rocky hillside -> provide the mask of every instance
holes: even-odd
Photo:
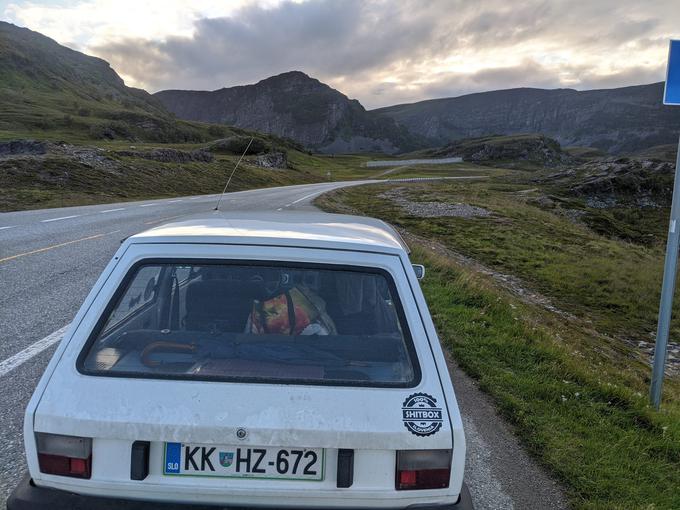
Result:
[[[598,148],[611,153],[625,153],[652,146],[676,142],[680,123],[680,109],[661,105],[663,82],[654,84],[611,89],[580,91],[569,89],[550,90],[527,88],[512,89],[473,94],[450,98],[431,100],[382,108],[373,112],[396,121],[413,132],[441,144],[457,139],[498,134],[541,133],[554,138],[564,146],[572,145]]]
[[[559,143],[553,139],[537,134],[522,134],[524,135],[500,136],[490,136],[457,140],[437,149],[432,149],[424,152],[428,155],[434,157],[462,157],[464,161],[502,165],[506,167],[529,167],[534,166],[538,168],[553,167],[573,163],[574,158],[562,150]]]
[[[0,22],[0,136],[11,137],[16,133],[92,139],[121,139],[169,142],[198,141],[208,138],[207,126],[194,126],[175,120],[159,101],[143,90],[128,87],[106,61],[70,49],[39,33],[4,22]],[[228,134],[218,126],[214,138]]]
[[[338,91],[297,70],[265,79],[255,84],[208,91],[167,90],[153,94],[165,107],[182,119],[205,122],[225,124],[290,138],[308,147],[322,152],[337,153],[366,152],[370,151],[391,153],[410,150],[423,146],[405,128],[397,126],[392,119],[367,112],[358,101],[350,99]]]
[[[590,161],[578,166],[554,173],[540,179],[540,181],[563,187],[571,195],[583,198],[589,207],[601,209],[619,206],[625,204],[637,207],[669,207],[671,199],[675,166],[672,162],[635,157],[621,157]]]

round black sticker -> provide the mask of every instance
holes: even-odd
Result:
[[[442,409],[438,407],[436,399],[430,395],[423,393],[415,393],[406,398],[402,406],[403,423],[408,430],[412,433],[419,436],[428,436],[434,434],[439,431],[442,425]]]

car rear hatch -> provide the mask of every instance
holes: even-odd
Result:
[[[200,378],[200,370],[188,375],[107,370],[116,356],[101,338],[107,324],[105,319],[85,321],[69,346],[45,388],[33,416],[34,452],[28,451],[31,474],[38,485],[71,490],[77,493],[162,501],[271,506],[403,507],[412,504],[453,502],[461,490],[462,461],[455,463],[456,445],[463,442],[462,430],[454,403],[453,424],[447,399],[454,399],[447,374],[439,373],[428,334],[408,283],[396,277],[391,285],[390,306],[398,301],[402,332],[408,337],[413,378],[401,382],[341,381],[315,380],[310,368],[298,364],[299,380],[284,377],[281,381],[259,376],[270,367],[265,363],[226,363],[219,367],[226,374],[237,371],[239,378]],[[165,276],[156,276],[154,293],[163,293],[162,277],[168,279],[168,308],[182,314],[175,333],[136,315],[125,334],[142,336],[140,324],[155,332],[162,341],[144,340],[155,349],[177,344],[176,337],[191,320],[185,300],[215,279],[196,261],[183,281],[175,268]],[[132,303],[124,289],[100,298],[109,302],[107,313],[115,316],[115,302]],[[133,278],[149,268],[134,266],[127,275],[127,288],[138,288],[144,302],[147,289]],[[384,256],[382,266],[394,272],[404,269],[397,258]],[[61,469],[78,471],[74,473],[51,471],[47,461],[59,463],[59,456],[68,458]],[[157,351],[140,355],[155,368]],[[241,334],[230,334],[224,340],[240,346]],[[336,338],[350,342],[354,336],[335,331]],[[204,350],[197,332],[190,344]],[[357,253],[355,264],[367,263]],[[311,285],[309,275],[298,276]],[[300,343],[310,340],[300,335]],[[159,316],[165,308],[159,303]]]

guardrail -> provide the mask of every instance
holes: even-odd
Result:
[[[429,177],[407,178],[393,178],[376,180],[377,183],[384,182],[417,182],[426,181],[449,180],[479,179],[480,179],[489,177],[487,176],[449,176],[445,177]]]

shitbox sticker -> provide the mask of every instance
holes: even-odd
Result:
[[[442,425],[442,409],[438,407],[436,399],[430,395],[423,393],[414,393],[405,399],[402,406],[403,423],[410,432],[418,436],[429,436],[434,434],[439,431]]]

